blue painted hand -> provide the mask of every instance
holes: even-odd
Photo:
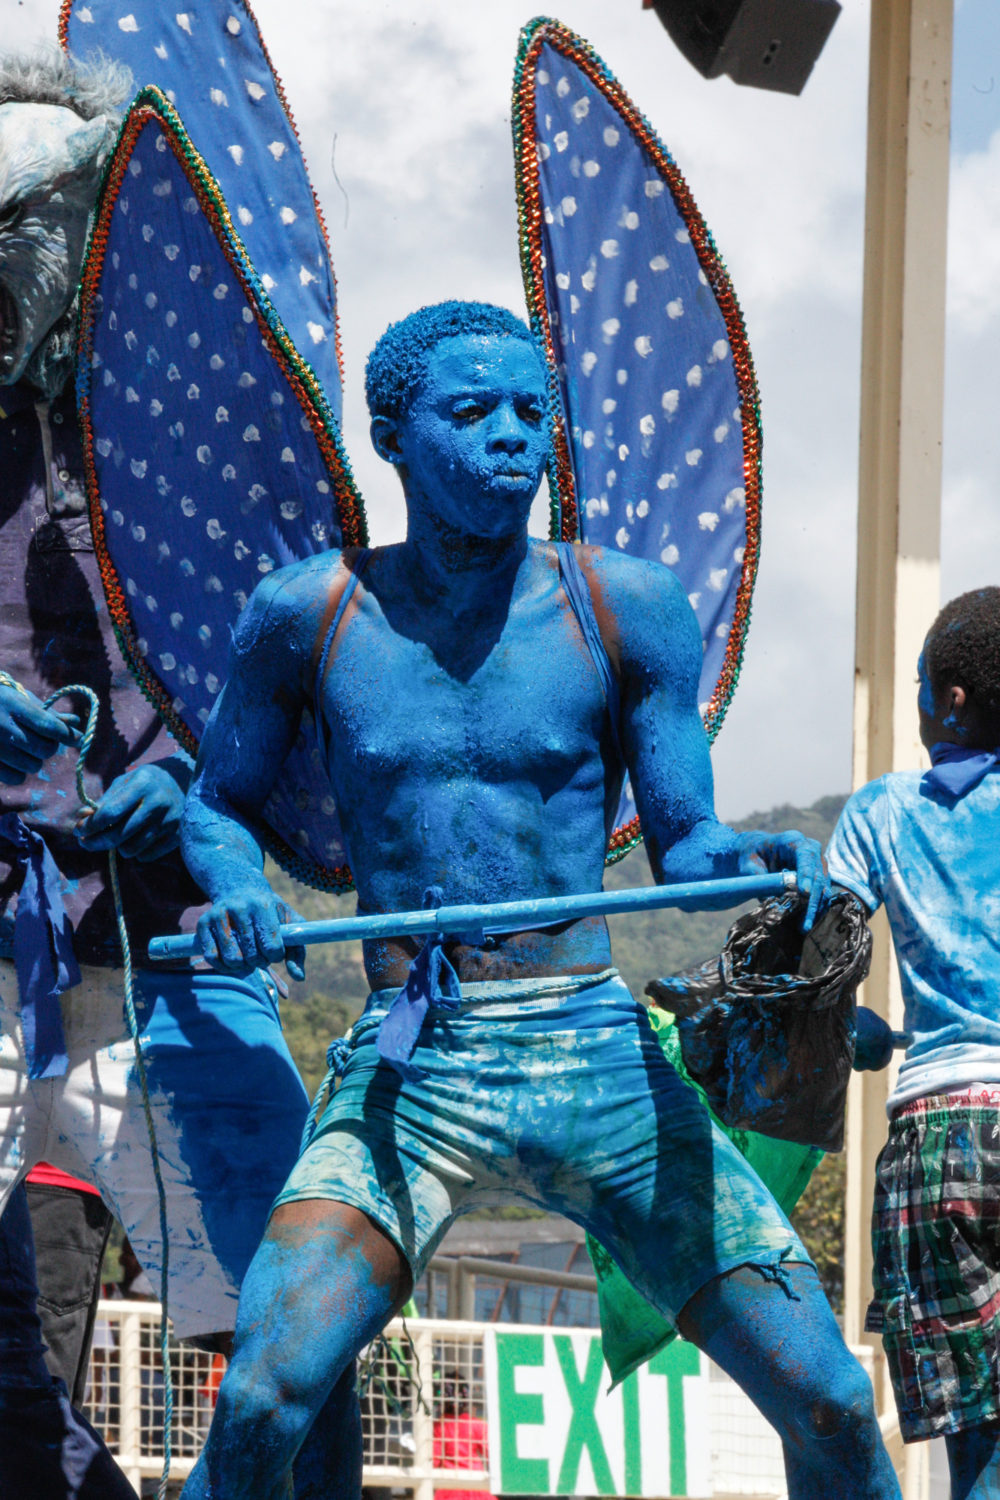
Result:
[[[794,870],[799,891],[810,899],[803,922],[803,931],[811,930],[817,915],[829,896],[830,882],[824,867],[821,846],[795,830],[775,834],[754,830],[740,836],[739,873],[748,875],[762,871]]]
[[[21,785],[29,775],[37,774],[47,759],[65,746],[76,746],[79,742],[78,721],[74,715],[47,710],[33,694],[5,685],[0,685],[0,783],[11,786]]]
[[[857,1011],[855,1055],[853,1065],[854,1071],[883,1070],[892,1059],[894,1043],[893,1033],[887,1022],[868,1007],[860,1006]]]
[[[202,954],[213,967],[229,972],[242,973],[283,961],[291,977],[299,981],[305,978],[305,949],[299,945],[286,948],[279,931],[280,924],[299,920],[298,915],[273,892],[263,876],[255,872],[247,872],[247,878],[226,900],[215,902],[199,919],[196,931]]]
[[[187,783],[190,778],[190,768],[180,761],[138,766],[116,778],[100,801],[96,810],[79,825],[76,836],[83,847],[90,851],[115,849],[124,857],[146,862],[155,860],[178,847],[181,820]]]

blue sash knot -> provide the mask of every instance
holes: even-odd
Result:
[[[392,1001],[379,1027],[376,1043],[379,1056],[393,1067],[406,1082],[417,1082],[426,1077],[426,1071],[411,1062],[421,1026],[431,1005],[453,1011],[458,1009],[461,999],[461,988],[457,974],[444,952],[445,933],[436,932],[429,935],[410,965],[407,981]],[[440,887],[431,885],[424,894],[423,909],[433,909],[443,904],[443,893]]]

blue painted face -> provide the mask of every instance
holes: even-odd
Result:
[[[441,522],[452,531],[496,540],[523,531],[549,455],[546,376],[536,351],[526,340],[498,335],[461,335],[444,340],[427,355],[425,379],[401,418],[375,417],[371,433],[378,453],[401,469],[409,513]]]

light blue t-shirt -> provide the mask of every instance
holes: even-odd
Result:
[[[888,774],[858,790],[844,807],[827,851],[831,879],[854,892],[872,911],[885,904],[900,972],[905,1009],[905,1029],[911,1038],[895,1089],[888,1102],[890,1112],[913,1098],[959,1089],[976,1082],[1000,1083],[1000,774],[990,774],[957,802],[928,787],[919,771]]]

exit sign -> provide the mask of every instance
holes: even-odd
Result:
[[[493,1493],[514,1495],[696,1497],[705,1500],[712,1494],[709,1431],[709,1387],[706,1361],[695,1347],[677,1339],[609,1393],[610,1380],[598,1334],[579,1330],[503,1330],[487,1329],[484,1348],[489,1428],[490,1480]]]

